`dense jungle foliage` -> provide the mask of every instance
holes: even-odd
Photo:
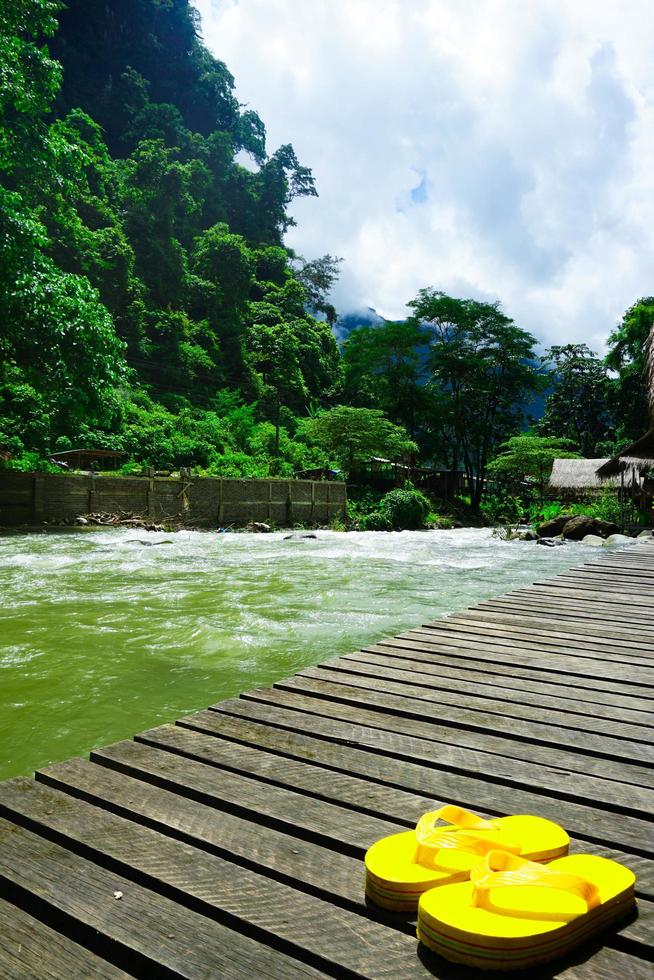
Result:
[[[249,476],[284,475],[327,464],[347,471],[374,454],[466,470],[473,510],[480,507],[488,467],[506,440],[528,428],[534,397],[546,393],[545,411],[533,434],[563,440],[571,452],[602,456],[642,434],[647,425],[642,348],[654,319],[654,297],[637,301],[611,336],[606,361],[580,344],[555,347],[539,358],[535,340],[493,304],[454,298],[427,287],[411,302],[409,319],[354,328],[339,351],[332,328],[337,316],[329,298],[342,261],[330,254],[306,260],[284,246],[293,199],[317,194],[311,170],[299,162],[290,143],[269,151],[262,119],[238,102],[229,70],[203,46],[198,15],[188,0],[67,0],[0,0],[0,447],[13,457],[3,465],[26,469],[42,465],[50,453],[78,446],[121,450],[129,468],[193,466],[202,472]]]

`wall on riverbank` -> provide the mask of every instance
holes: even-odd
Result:
[[[345,516],[346,488],[344,483],[320,481],[277,479],[154,478],[32,473],[1,471],[0,476],[0,526],[12,526],[58,522],[89,513],[129,513],[146,516],[156,523],[175,518],[196,526],[217,526],[240,525],[253,521],[270,521],[285,527],[295,522],[328,524],[333,518]]]

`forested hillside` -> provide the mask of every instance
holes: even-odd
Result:
[[[638,436],[646,428],[642,344],[654,318],[654,299],[639,300],[613,333],[607,364],[582,345],[556,349],[540,360],[536,340],[494,305],[455,298],[425,287],[411,303],[409,320],[390,324],[372,314],[364,327],[345,316],[340,330],[329,298],[341,261],[331,255],[297,257],[283,244],[294,197],[317,195],[310,169],[299,162],[291,144],[268,148],[264,124],[254,111],[239,104],[230,70],[204,47],[198,15],[188,0],[69,0],[65,7],[52,0],[0,0],[0,446],[14,456],[5,465],[23,468],[45,465],[47,454],[74,446],[122,449],[128,466],[192,467],[226,475],[289,474],[308,466],[351,462],[355,455],[412,453],[439,466],[463,467],[480,481],[502,441],[525,429],[535,394],[550,390],[541,434],[569,439],[573,448],[592,456]],[[565,408],[572,390],[581,401],[574,416]]]
[[[10,72],[2,93],[4,133],[0,148],[3,185],[3,317],[2,442],[43,453],[80,441],[126,449],[129,454],[164,465],[207,465],[221,455],[269,456],[274,449],[274,426],[315,399],[327,397],[339,380],[339,355],[329,323],[311,314],[323,310],[332,318],[323,288],[335,267],[329,260],[293,263],[281,240],[290,220],[286,209],[295,196],[316,194],[310,171],[300,165],[290,144],[266,154],[264,125],[255,113],[238,106],[232,76],[199,41],[197,15],[186,0],[127,0],[95,2],[71,0],[55,21],[58,5],[44,0],[22,0],[3,9],[3,60]],[[236,158],[245,150],[254,166],[245,168]],[[228,462],[232,469],[249,465],[238,457]]]

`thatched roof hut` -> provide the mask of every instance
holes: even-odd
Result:
[[[598,477],[605,483],[623,471],[630,474],[630,479],[635,480],[636,476],[649,469],[654,469],[654,429],[650,429],[646,434],[634,443],[627,447],[619,454],[603,463],[598,469]]]
[[[617,485],[619,481],[616,477],[606,480],[600,479],[597,470],[610,461],[607,459],[561,458],[554,460],[549,482],[549,490],[581,492],[600,490],[607,485]]]

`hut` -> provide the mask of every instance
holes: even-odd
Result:
[[[117,468],[126,453],[110,450],[98,449],[94,450],[80,449],[74,449],[50,454],[49,458],[51,462],[61,465],[65,468],[93,471],[113,469]]]
[[[598,477],[605,482],[624,473],[628,472],[641,474],[648,470],[654,470],[654,429],[650,429],[647,433],[638,440],[627,447],[615,456],[605,461],[598,469]]]
[[[597,459],[573,458],[558,458],[554,460],[548,486],[548,496],[560,499],[571,499],[590,496],[601,492],[607,486],[619,486],[619,478],[615,476],[603,479],[598,475],[598,470],[609,461],[605,458]]]
[[[645,435],[608,460],[598,468],[598,476],[603,484],[618,480],[622,487],[630,490],[635,504],[642,510],[650,510],[653,504],[654,490],[654,480],[648,471],[654,471],[654,429],[650,429]]]

